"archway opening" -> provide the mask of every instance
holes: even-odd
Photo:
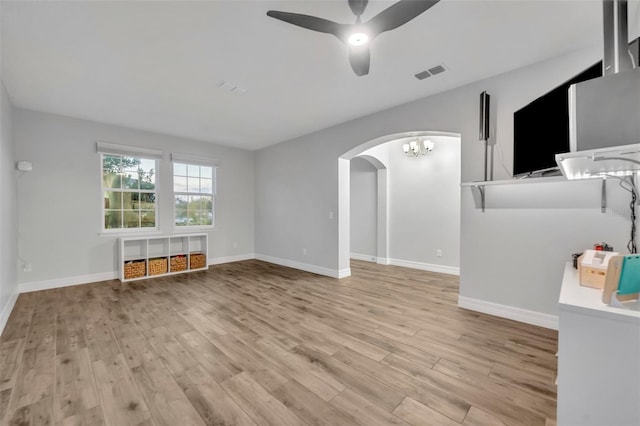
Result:
[[[365,160],[375,169],[377,202],[376,211],[376,246],[375,255],[368,258],[382,264],[394,264],[439,272],[459,274],[460,182],[460,134],[436,131],[410,131],[383,136],[364,143],[343,154],[338,160],[339,200],[339,248],[338,253],[339,277],[350,276],[352,224],[351,164],[352,159]],[[411,158],[403,153],[402,145],[417,138],[436,141],[434,151],[423,157]],[[445,243],[425,241],[443,239],[439,227],[448,232]],[[428,237],[431,228],[434,238]]]

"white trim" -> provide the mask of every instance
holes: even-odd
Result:
[[[346,273],[350,269],[337,270],[314,265],[268,256],[260,254],[256,254],[255,258],[262,261],[292,268],[314,273],[334,278],[340,278],[340,274]]]
[[[376,260],[377,265],[378,264],[385,265],[390,265],[390,259],[388,258],[378,257]]]
[[[85,275],[71,277],[59,278],[48,280],[37,281],[21,283],[19,285],[19,293],[24,293],[78,285],[116,279],[118,278],[118,273],[114,271],[112,272],[107,272]]]
[[[460,268],[450,266],[433,264],[411,261],[396,259],[389,258],[387,264],[392,265],[416,269],[439,273],[441,273],[460,276]]]
[[[219,167],[220,161],[217,159],[207,157],[198,155],[185,154],[177,153],[171,153],[170,158],[172,162],[185,163],[189,164],[210,166],[214,168]]]
[[[377,257],[372,255],[357,253],[353,253],[353,251],[350,255],[350,258],[356,260],[372,262],[376,262]]]
[[[10,297],[8,301],[0,313],[0,335],[2,334],[17,300],[19,294],[16,290]]]
[[[100,141],[96,141],[96,152],[102,154],[112,154],[130,156],[138,156],[149,159],[162,160],[164,155],[162,150],[117,144]]]
[[[208,265],[214,265],[242,261],[255,259],[256,257],[254,253],[249,253],[245,254],[213,258],[208,258]]]
[[[351,276],[351,268],[346,268],[338,271],[338,275],[337,278],[340,279],[346,278]]]
[[[558,330],[558,316],[546,314],[538,312],[515,307],[462,296],[458,296],[458,306],[461,308],[509,319],[550,329]]]

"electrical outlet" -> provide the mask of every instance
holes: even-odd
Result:
[[[334,212],[332,211],[330,212],[329,213],[329,218],[330,220],[334,219]]]
[[[306,256],[307,254],[307,249],[305,248],[303,248],[302,251],[303,256]]]
[[[234,249],[238,248],[238,244],[237,242],[233,242],[233,247]]]
[[[437,249],[436,252],[436,256],[438,257],[442,257],[442,251],[441,249]]]
[[[23,272],[31,272],[32,270],[32,264],[30,263],[23,263],[22,268]]]

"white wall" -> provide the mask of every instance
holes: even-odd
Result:
[[[407,157],[402,151],[402,141],[388,143],[389,153],[389,212],[390,258],[413,262],[426,266],[433,265],[449,266],[454,271],[459,267],[460,217],[460,138],[440,136],[430,136],[434,144],[434,151],[426,156],[418,158]],[[436,250],[442,250],[442,257],[437,257]]]
[[[351,217],[350,228],[351,236],[350,240],[352,257],[364,260],[376,261],[377,255],[377,170],[369,161],[357,157],[351,160],[350,175]]]
[[[16,160],[12,129],[12,123],[13,109],[7,93],[0,79],[0,190],[0,317],[0,333],[2,332],[17,296],[17,265],[18,261],[16,248],[18,239],[17,220],[16,185]]]
[[[460,215],[460,138],[448,136],[432,135],[425,137],[434,143],[434,151],[425,156],[409,157],[403,153],[402,145],[408,141],[401,139],[385,143],[364,151],[361,155],[368,155],[376,158],[386,165],[388,174],[388,208],[389,262],[397,265],[457,273],[459,269]],[[361,194],[375,193],[375,169],[372,177],[358,185],[354,185],[354,176],[358,179],[361,172],[357,157],[351,160],[351,252],[361,253],[354,249],[361,237],[361,225],[354,223],[354,211],[360,213],[355,217],[362,218],[362,204],[366,197]],[[442,250],[442,257],[437,256],[436,250]]]
[[[337,275],[339,270],[338,241],[338,219],[328,219],[327,213],[338,209],[338,158],[350,150],[382,136],[409,131],[436,130],[462,134],[461,169],[462,181],[482,180],[483,174],[483,146],[478,140],[478,95],[485,89],[492,95],[493,137],[499,148],[495,158],[502,158],[504,167],[496,165],[494,173],[496,179],[509,177],[513,149],[513,112],[597,61],[602,48],[597,46],[374,114],[259,151],[256,156],[256,251],[264,256],[297,262]],[[542,320],[552,320],[557,313],[557,300],[564,263],[572,253],[590,246],[596,241],[606,240],[621,249],[628,234],[628,221],[617,215],[604,215],[599,212],[599,188],[570,182],[555,184],[516,185],[512,191],[526,193],[526,203],[504,208],[495,204],[484,214],[474,206],[470,188],[463,188],[461,198],[461,296],[541,315]],[[548,203],[549,197],[574,203],[560,208]],[[510,190],[489,188],[488,196]],[[305,246],[310,248],[304,257],[300,250]]]
[[[18,278],[22,290],[39,288],[68,282],[91,281],[101,277],[113,276],[117,270],[117,237],[110,235],[100,235],[101,224],[100,163],[96,148],[96,141],[160,149],[164,151],[164,158],[160,163],[158,176],[159,200],[158,221],[161,233],[173,233],[173,202],[169,153],[174,152],[212,157],[219,160],[216,206],[216,229],[209,232],[209,258],[214,261],[229,258],[251,257],[254,250],[254,154],[250,152],[186,139],[38,112],[16,109],[14,113],[14,135],[18,157],[33,162],[33,170],[19,180],[20,239],[19,244],[21,256],[32,265],[32,272],[19,271]]]

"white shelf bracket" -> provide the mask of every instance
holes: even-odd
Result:
[[[481,208],[483,213],[485,212],[485,201],[486,203],[485,194],[485,186],[483,185],[475,185],[471,187],[474,200],[476,207],[480,207]]]

